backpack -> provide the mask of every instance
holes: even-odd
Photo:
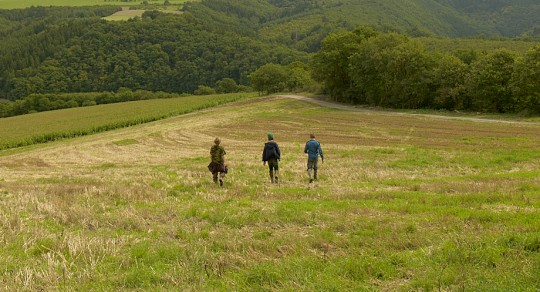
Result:
[[[265,144],[265,148],[266,152],[265,151],[266,157],[264,157],[266,161],[272,158],[278,158],[277,147],[276,143],[274,142],[268,142]]]

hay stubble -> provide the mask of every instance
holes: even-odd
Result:
[[[503,288],[518,280],[524,289],[535,286],[533,277],[516,269],[519,263],[535,270],[534,239],[540,232],[528,219],[539,214],[540,200],[538,196],[540,150],[539,125],[479,123],[469,121],[434,119],[424,116],[388,115],[327,109],[310,103],[284,98],[267,98],[202,111],[147,124],[40,146],[35,149],[0,158],[0,216],[3,246],[0,255],[1,288],[36,289],[70,288],[78,285],[108,290],[121,288],[136,289],[184,287],[191,289],[295,289],[301,287],[309,290],[342,289],[428,289],[441,288],[449,290],[464,286],[483,289],[482,279]],[[270,184],[261,161],[261,152],[267,131],[274,133],[282,151],[280,186]],[[226,158],[231,170],[222,189],[214,185],[206,168],[210,147],[215,137],[220,137],[227,152]],[[308,187],[303,146],[312,131],[321,142],[327,159],[320,166],[320,182]],[[509,240],[514,235],[512,250],[504,250],[497,242]],[[516,256],[505,263],[499,254],[511,252]],[[470,265],[463,260],[467,257],[474,259]],[[478,264],[490,260],[494,265]],[[479,246],[491,247],[484,251]]]

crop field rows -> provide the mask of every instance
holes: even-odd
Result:
[[[327,108],[303,101],[275,97],[253,99],[122,129],[41,145],[0,157],[0,279],[0,290],[124,289],[243,290],[474,290],[534,290],[540,287],[540,167],[540,124],[487,123],[370,111],[356,112]],[[209,150],[215,137],[221,137],[230,171],[222,189],[214,184],[206,167],[209,162]],[[272,132],[282,151],[280,184],[269,184],[267,168],[262,165],[261,154],[267,132]],[[312,132],[322,144],[326,160],[320,165],[320,181],[308,184],[303,147]]]
[[[29,115],[4,118],[0,124],[0,149],[7,149],[22,146],[52,141],[63,138],[81,136],[123,127],[145,123],[210,107],[225,103],[253,97],[254,93],[235,93],[233,94],[198,96],[188,96],[173,98],[148,100],[118,103],[108,104],[83,108],[75,108],[59,111],[51,111],[36,113]]]

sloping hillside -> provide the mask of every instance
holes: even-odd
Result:
[[[467,0],[438,0],[436,1],[453,8],[459,13],[468,18],[474,26],[478,27],[478,31],[486,36],[495,35],[500,35],[508,37],[516,36],[525,33],[533,34],[537,35],[540,34],[540,2],[535,0],[503,0],[483,1],[477,0],[473,1]]]
[[[298,34],[304,35],[309,31],[315,30],[333,23],[332,26],[339,25],[346,27],[361,25],[370,25],[378,28],[402,31],[414,35],[439,35],[455,37],[474,36],[480,35],[513,37],[533,32],[534,27],[540,25],[540,3],[536,1],[487,1],[469,1],[421,0],[402,1],[398,0],[332,0],[328,1],[315,1],[313,5],[306,5],[297,1],[272,1],[285,10],[284,14],[289,16],[281,19],[275,24],[269,24],[270,27],[277,26],[277,27],[290,25],[290,27],[297,30],[292,33],[296,39]],[[299,23],[304,21],[314,24],[302,27]],[[269,28],[269,34],[274,29]]]
[[[482,123],[380,112],[357,112],[326,108],[302,101],[278,98],[262,98],[128,128],[42,145],[0,158],[0,291],[68,290],[119,291],[129,290],[248,291],[291,291],[436,290],[453,291],[465,287],[473,291],[532,291],[538,286],[540,190],[540,145],[538,124]],[[230,171],[222,188],[214,184],[207,168],[210,148],[216,135],[222,139]],[[269,184],[268,170],[260,160],[267,132],[273,132],[281,149],[280,184]],[[312,131],[323,146],[325,161],[319,161],[319,181],[310,185],[307,177],[303,147]]]
[[[413,0],[409,1],[393,0],[338,0],[316,1],[245,0],[235,1],[207,0],[189,5],[184,8],[189,11],[200,11],[202,7],[206,7],[207,14],[219,13],[240,18],[248,23],[244,26],[257,30],[259,38],[272,42],[283,43],[303,51],[315,51],[319,48],[320,40],[328,33],[336,30],[351,29],[361,25],[372,26],[380,30],[398,31],[413,36],[436,36],[459,37],[482,36],[493,37],[498,36],[513,37],[538,34],[540,30],[540,3],[533,1],[492,1],[487,4],[482,1],[463,2],[440,0]],[[221,18],[212,19],[227,25]]]
[[[499,1],[497,5],[484,6],[438,0],[382,0],[272,1],[260,0],[205,0],[201,2],[190,2],[185,5],[181,15],[168,15],[155,11],[146,11],[141,17],[129,21],[107,22],[101,18],[117,12],[118,7],[35,7],[18,10],[0,10],[0,97],[15,100],[36,93],[91,92],[116,91],[123,88],[182,93],[192,93],[200,86],[213,86],[222,78],[231,78],[241,85],[249,85],[249,74],[264,64],[273,63],[285,65],[294,61],[309,62],[309,53],[320,51],[322,39],[332,32],[351,30],[361,25],[367,25],[383,31],[399,31],[414,36],[519,36],[525,33],[534,34],[540,15],[539,4],[527,0],[509,2]]]

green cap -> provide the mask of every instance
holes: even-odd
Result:
[[[268,133],[267,135],[268,139],[273,139],[273,134],[272,133]]]

